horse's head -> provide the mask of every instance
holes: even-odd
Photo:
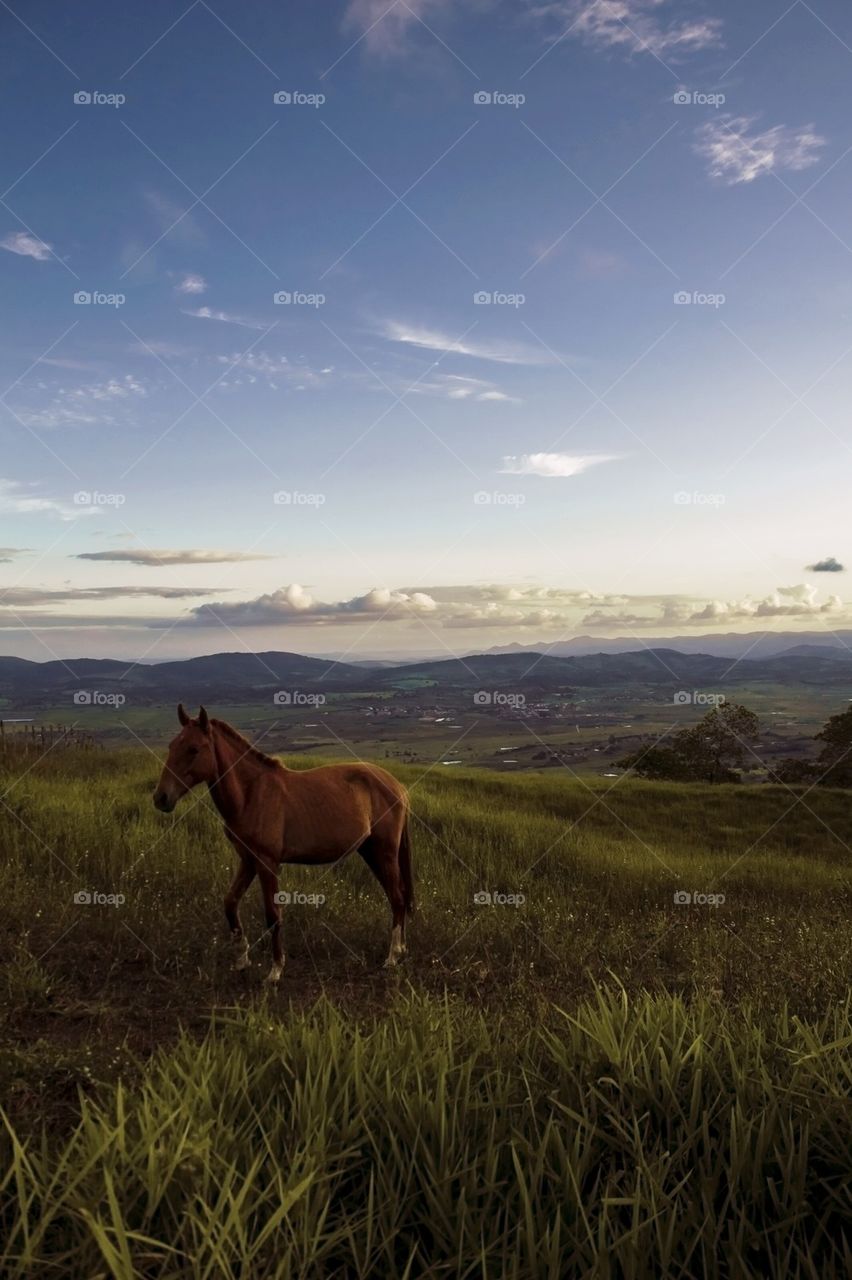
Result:
[[[215,780],[216,766],[210,721],[204,706],[200,707],[197,719],[192,719],[184,709],[183,704],[179,704],[177,711],[181,729],[169,746],[169,753],[153,797],[154,806],[163,813],[171,813],[182,796],[198,784]]]

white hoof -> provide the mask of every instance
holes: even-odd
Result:
[[[392,931],[391,941],[389,953],[383,967],[388,968],[396,966],[399,960],[405,956],[407,949],[405,943],[402,938],[402,930],[397,926]]]
[[[278,984],[281,978],[283,971],[283,965],[273,964],[265,980],[267,984],[274,986]]]

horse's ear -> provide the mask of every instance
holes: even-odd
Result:
[[[177,715],[180,724],[185,727],[190,723],[190,718],[182,703],[179,703],[177,709]]]
[[[209,718],[206,710],[203,706],[199,706],[198,725],[202,731],[207,732],[209,728]]]

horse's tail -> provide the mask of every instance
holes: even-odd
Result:
[[[411,915],[415,910],[415,898],[411,858],[410,817],[407,810],[400,839],[398,851],[398,864],[403,887],[406,914]]]

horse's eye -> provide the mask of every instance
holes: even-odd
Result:
[[[193,746],[193,747],[188,748],[188,756],[191,758],[198,754],[198,748]]]

